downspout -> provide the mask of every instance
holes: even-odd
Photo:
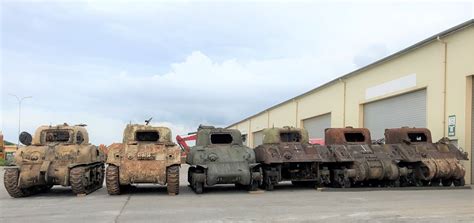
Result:
[[[267,112],[267,128],[270,128],[270,113],[268,109]]]
[[[447,91],[446,93],[447,89],[447,42],[441,39],[439,35],[436,39],[444,45],[444,50],[443,67],[444,65],[443,72],[443,137],[447,136],[446,135],[446,115]]]
[[[295,100],[296,109],[294,110],[296,110],[295,113],[295,127],[298,128],[298,116],[299,104],[298,100]]]
[[[253,148],[253,132],[251,132],[251,120],[253,119],[249,119],[248,135],[247,139],[248,137],[248,141],[247,145],[250,146],[251,144]]]
[[[346,125],[345,121],[346,117],[345,118],[346,114],[346,82],[341,78],[338,80],[343,83],[343,116],[342,121],[343,119],[343,126],[341,127],[346,127]]]

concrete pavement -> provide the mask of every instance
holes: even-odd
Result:
[[[392,191],[357,191],[345,192],[341,191],[323,192],[308,188],[294,187],[290,184],[286,184],[276,187],[275,191],[259,193],[249,193],[243,190],[237,190],[231,185],[220,186],[207,190],[205,194],[195,195],[187,185],[186,178],[186,167],[182,168],[180,194],[176,196],[168,196],[164,186],[140,185],[131,193],[118,196],[108,196],[105,187],[87,196],[81,197],[74,196],[68,188],[55,186],[50,193],[37,195],[31,197],[18,199],[10,198],[3,186],[3,168],[1,172],[0,205],[0,222],[66,222],[70,223],[79,222],[368,222],[474,222],[474,190],[469,189],[459,190],[414,190]]]

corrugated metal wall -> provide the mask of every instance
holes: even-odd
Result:
[[[258,131],[253,133],[253,147],[255,147],[262,144],[263,142],[263,131]]]
[[[422,90],[410,93],[409,93],[370,103],[364,105],[364,127],[368,128],[371,132],[372,140],[379,139],[384,137],[384,132],[386,128],[398,128],[403,126],[416,127],[426,127],[426,108],[427,104],[426,99],[426,90]]]
[[[330,113],[328,114],[322,115],[307,119],[303,120],[303,127],[307,130],[309,134],[309,138],[313,139],[318,138],[324,139],[324,130],[331,127],[331,115]]]

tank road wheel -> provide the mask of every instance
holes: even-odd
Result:
[[[109,195],[118,195],[121,193],[121,189],[119,181],[119,168],[116,166],[111,164],[107,166],[106,173],[106,185],[107,191]]]
[[[6,170],[5,168],[4,179],[4,185],[6,189],[10,196],[16,198],[25,197],[31,195],[30,191],[27,189],[23,189],[19,187],[18,188],[19,173],[18,169],[7,168]]]
[[[459,179],[455,179],[453,182],[454,186],[464,186],[465,184],[465,179],[463,178]]]
[[[179,166],[175,165],[176,166],[171,166],[167,168],[167,190],[169,195],[178,195],[179,193]]]
[[[340,188],[350,188],[351,186],[351,180],[347,177],[345,177],[341,170],[335,170],[334,173],[333,181],[332,183],[333,187]]]

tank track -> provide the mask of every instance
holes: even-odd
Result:
[[[167,190],[169,195],[178,195],[179,193],[179,166],[175,165],[176,166],[171,166],[167,168]]]
[[[102,163],[98,164],[94,164],[90,165],[73,167],[70,171],[70,183],[72,190],[74,194],[79,195],[88,194],[102,187],[104,178],[104,168]],[[86,177],[86,174],[89,170],[90,173],[89,176],[91,176],[91,180]]]
[[[10,196],[16,198],[25,197],[29,196],[33,194],[33,190],[29,189],[25,189],[18,187],[19,174],[19,170],[18,169],[8,168],[9,169],[5,169],[4,178],[4,185],[6,189]]]
[[[19,174],[19,170],[18,169],[8,168],[9,169],[5,169],[4,178],[4,185],[7,191],[11,197],[18,198],[25,197],[37,194],[42,193],[48,192],[53,186],[52,184],[42,185],[35,186],[27,188],[22,188],[18,187]]]
[[[119,169],[117,166],[110,164],[109,164],[107,168],[106,179],[106,185],[107,191],[109,195],[117,195],[121,194],[121,189],[119,179]]]

